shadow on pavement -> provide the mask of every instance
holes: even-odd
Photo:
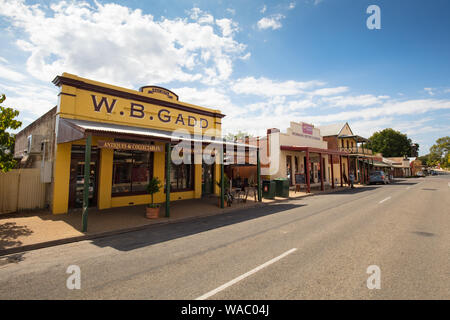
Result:
[[[352,188],[348,188],[330,193],[330,195],[340,195],[357,194],[363,192],[369,191],[373,190],[377,188],[376,186],[366,186],[362,187],[359,187],[351,189]]]
[[[102,247],[110,247],[122,251],[128,251],[184,237],[222,227],[254,219],[292,209],[301,207],[306,205],[298,204],[281,203],[268,206],[252,208],[248,209],[210,216],[200,218],[183,222],[184,221],[161,225],[155,225],[146,229],[92,240],[92,244]]]
[[[416,180],[414,181],[404,181],[398,182],[394,181],[394,182],[390,184],[394,185],[403,185],[410,186],[415,185],[421,182]]]
[[[22,245],[22,241],[18,240],[19,237],[28,236],[34,232],[26,226],[17,225],[17,223],[13,222],[8,222],[6,223],[0,223],[0,249],[8,247],[14,247]]]

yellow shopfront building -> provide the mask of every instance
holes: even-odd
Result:
[[[157,177],[164,185],[160,192],[154,195],[155,203],[160,203],[186,199],[200,198],[206,194],[221,194],[217,183],[223,173],[223,166],[216,163],[205,163],[202,151],[205,147],[205,141],[212,141],[221,135],[221,119],[225,116],[219,111],[201,107],[179,101],[176,94],[166,89],[153,86],[143,87],[138,91],[115,86],[86,79],[70,74],[65,73],[54,79],[53,83],[60,88],[58,103],[55,113],[54,159],[51,192],[51,211],[55,214],[67,213],[70,208],[82,207],[84,186],[86,152],[90,154],[89,183],[89,205],[100,209],[149,203],[150,197],[146,191],[146,186],[152,177]],[[172,148],[176,137],[201,151],[182,155],[184,160],[190,159],[178,165],[171,160]],[[169,193],[165,186],[170,184]]]

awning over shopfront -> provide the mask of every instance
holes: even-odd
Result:
[[[392,168],[393,166],[387,163],[382,162],[374,160],[372,164],[375,167],[381,167]]]
[[[224,157],[229,150],[237,158],[240,152],[244,154],[244,159],[251,158],[246,154],[251,152],[256,153],[256,159],[258,186],[258,200],[261,201],[260,167],[259,156],[259,150],[258,146],[241,143],[222,140],[223,139],[209,136],[196,136],[188,133],[184,134],[180,134],[149,128],[144,128],[100,122],[96,122],[84,120],[60,118],[57,124],[57,143],[65,143],[79,140],[86,139],[85,163],[90,163],[90,158],[92,139],[93,136],[107,137],[111,138],[144,141],[148,140],[161,142],[165,142],[165,168],[166,186],[170,185],[170,167],[172,145],[184,141],[195,143],[202,145],[212,145],[219,146],[220,168],[220,199],[221,207],[224,208]],[[87,206],[88,184],[85,183],[83,195],[83,230],[87,231]],[[166,196],[165,211],[166,217],[169,217],[170,193],[169,188],[165,187],[165,192]],[[84,180],[89,182],[89,166],[85,166]],[[139,145],[132,143],[124,143],[128,146],[137,147],[143,147],[143,145]],[[233,158],[229,154],[227,158]],[[117,142],[118,146],[122,143]]]
[[[254,145],[245,144],[232,141],[226,141],[218,140],[213,137],[199,137],[191,135],[177,135],[171,132],[153,129],[128,126],[99,122],[95,122],[83,120],[69,119],[60,118],[58,128],[57,143],[64,143],[79,140],[85,138],[87,133],[95,135],[115,138],[134,139],[146,140],[150,139],[163,142],[169,142],[176,143],[181,140],[184,141],[196,142],[204,144],[209,144],[224,145],[225,148],[229,147],[251,149],[256,150],[258,147]]]
[[[320,153],[332,155],[348,156],[348,152],[331,149],[324,149],[311,147],[297,146],[291,146],[281,145],[280,148],[282,150],[292,151],[305,152],[307,151],[311,153]]]
[[[341,138],[350,138],[354,139],[357,143],[369,142],[370,141],[366,138],[362,137],[358,135],[342,135],[338,137]]]
[[[339,164],[341,180],[341,186],[343,186],[342,171],[342,164],[341,157],[349,157],[349,152],[332,149],[325,149],[312,147],[300,146],[293,146],[281,145],[279,150],[302,152],[306,152],[306,161],[309,165],[309,155],[312,153],[316,153],[321,155],[324,154],[331,156],[331,160],[335,155],[339,156]],[[310,172],[309,168],[306,172],[306,179],[307,193],[309,193],[311,188],[310,183]],[[321,184],[321,190],[324,191],[324,183],[323,170],[321,170],[321,178],[320,176]],[[334,188],[334,175],[333,166],[331,166],[332,178],[332,188]],[[320,159],[320,163],[322,163],[322,159]]]

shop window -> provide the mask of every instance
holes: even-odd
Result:
[[[153,175],[153,153],[151,152],[132,151],[120,150],[114,150],[113,168],[113,172],[112,195],[142,194],[146,194],[146,187],[150,179]]]
[[[176,192],[183,191],[194,190],[194,160],[192,154],[191,164],[186,163],[182,163],[177,165],[172,162],[171,166],[170,175],[170,192]]]

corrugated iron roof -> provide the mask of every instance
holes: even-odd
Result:
[[[80,128],[84,131],[97,132],[112,134],[129,135],[153,138],[176,142],[180,140],[210,144],[223,144],[236,147],[245,147],[254,149],[258,148],[255,146],[241,143],[237,143],[233,141],[227,141],[217,140],[213,137],[209,136],[203,137],[199,137],[191,135],[176,135],[168,131],[146,128],[127,126],[108,123],[88,121],[86,120],[62,119],[72,125]]]

